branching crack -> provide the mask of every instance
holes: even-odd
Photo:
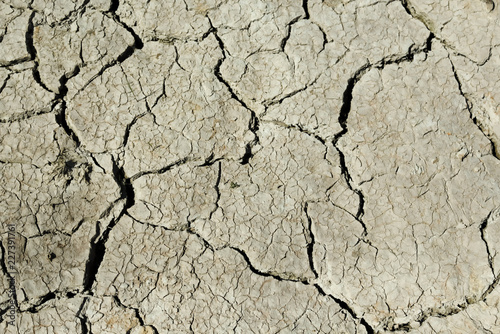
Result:
[[[135,116],[132,121],[128,124],[127,125],[125,130],[124,137],[122,146],[124,147],[127,145],[130,133],[130,131],[133,125],[135,125],[136,122],[145,115],[146,115],[146,113],[142,113],[140,114]]]
[[[345,311],[353,318],[360,321],[360,323],[365,329],[368,334],[373,334],[375,333],[372,327],[368,324],[364,318],[358,316],[350,306],[345,302],[337,298],[330,294],[328,294],[324,291],[320,285],[316,284],[314,286],[318,291],[321,295],[326,296],[332,299],[333,300]]]
[[[92,333],[89,327],[90,327],[90,322],[89,322],[87,317],[84,312],[85,312],[85,308],[87,303],[88,303],[89,297],[85,297],[79,309],[76,314],[76,319],[77,317],[80,321],[81,326],[82,330],[82,334],[90,334]]]
[[[141,38],[137,35],[133,29],[121,21],[119,17],[115,12],[118,6],[116,3],[116,7],[112,4],[109,11],[105,13],[118,24],[123,28],[129,32],[132,36],[134,40],[134,44],[129,46],[116,58],[106,64],[89,80],[86,83],[79,91],[80,92],[84,90],[87,86],[97,78],[103,74],[107,69],[122,63],[127,59],[132,56],[135,50],[143,48],[144,44]],[[118,1],[115,2],[118,3]]]
[[[345,161],[345,156],[341,149],[337,146],[339,141],[348,131],[347,121],[351,110],[351,106],[353,98],[353,92],[355,85],[359,82],[363,75],[373,68],[382,69],[387,65],[394,64],[398,64],[404,62],[413,61],[415,55],[422,52],[427,54],[431,49],[434,36],[431,32],[424,45],[418,48],[411,46],[406,54],[402,55],[390,55],[373,64],[368,63],[359,68],[348,80],[346,88],[343,94],[343,101],[340,110],[338,120],[342,130],[335,134],[332,143],[339,155],[340,166],[342,175],[347,184],[348,188],[358,196],[359,202],[358,209],[355,218],[362,226],[364,231],[363,236],[367,236],[367,231],[366,226],[362,219],[364,212],[364,208],[365,200],[361,190],[354,188],[352,184],[352,179]]]
[[[197,167],[204,167],[213,165],[215,163],[220,161],[224,159],[223,157],[215,158],[215,157],[214,153],[211,153],[205,160],[203,164],[202,164]]]
[[[462,85],[453,62],[448,54],[448,58],[450,62],[455,80],[457,83],[459,91],[461,96],[465,99],[468,112],[470,117],[473,122],[485,137],[490,141],[491,147],[491,154],[496,158],[500,159],[500,150],[496,146],[493,140],[486,133],[483,125],[474,115],[472,111],[473,104],[465,93],[463,92]]]
[[[288,41],[291,35],[291,33],[292,25],[299,21],[301,18],[301,16],[299,16],[291,20],[287,25],[287,32],[285,36],[282,40],[280,44],[280,48],[281,52],[285,52],[285,48]]]
[[[229,246],[229,248],[239,253],[243,258],[252,272],[260,276],[269,277],[273,278],[279,281],[283,281],[296,282],[301,283],[305,285],[310,285],[308,279],[303,277],[297,277],[291,274],[289,275],[285,275],[274,272],[264,272],[256,268],[252,263],[245,251],[236,247]]]
[[[342,174],[350,190],[354,192],[358,196],[359,204],[357,212],[355,217],[362,225],[364,231],[363,233],[365,237],[367,233],[366,225],[361,219],[364,213],[364,197],[361,191],[353,187],[351,183],[352,179],[346,164],[344,154],[337,145],[340,138],[348,132],[347,121],[351,108],[353,90],[355,85],[360,79],[371,67],[368,63],[357,70],[353,76],[349,79],[343,95],[343,103],[340,110],[338,121],[342,129],[341,131],[334,136],[332,143],[339,155],[339,160]]]
[[[429,23],[425,20],[423,16],[418,14],[415,9],[408,1],[409,0],[400,0],[401,3],[403,7],[407,13],[409,15],[415,19],[421,22],[431,34],[434,34],[434,32],[431,28]]]
[[[494,259],[492,255],[491,256],[491,251],[488,243],[486,237],[488,236],[486,235],[487,231],[486,230],[490,221],[496,217],[500,216],[500,208],[497,208],[489,213],[487,217],[480,226],[481,237],[485,245],[487,252],[489,265],[493,274],[494,278],[493,282],[490,285],[484,292],[481,296],[479,300],[485,300],[490,293],[495,289],[498,284],[500,280],[500,275],[496,276],[494,264]]]
[[[486,219],[484,219],[480,226],[480,230],[481,238],[483,241],[485,245],[487,253],[489,265],[493,275],[495,278],[495,273],[493,263],[493,257],[492,257],[488,243],[486,239],[486,230],[488,223],[488,221],[492,213],[490,211],[490,213]]]
[[[96,227],[96,232],[90,242],[90,246],[89,257],[86,263],[83,284],[84,291],[90,292],[93,284],[94,284],[99,267],[103,259],[105,250],[105,244],[101,241],[95,242],[100,233],[100,224],[101,223],[97,222]]]
[[[140,314],[139,309],[129,306],[124,305],[121,301],[118,296],[117,297],[116,295],[112,297],[115,303],[122,308],[125,309],[133,310],[135,314],[135,317],[138,319],[140,326],[144,326],[144,321],[141,315]],[[129,333],[129,332],[130,331],[126,332]]]
[[[60,85],[58,93],[56,95],[55,99],[61,102],[57,105],[59,109],[55,116],[56,121],[70,138],[74,141],[77,147],[81,146],[81,142],[77,135],[69,125],[66,118],[66,113],[67,105],[65,100],[68,90],[66,83],[80,72],[80,67],[76,66],[73,71],[69,73],[62,76],[59,80]]]
[[[113,170],[113,176],[116,182],[119,186],[121,195],[119,199],[125,200],[125,204],[119,215],[110,222],[102,234],[100,236],[100,223],[97,221],[96,228],[96,233],[90,241],[90,246],[89,257],[86,264],[83,285],[85,291],[90,293],[93,285],[96,279],[97,274],[104,257],[106,249],[105,245],[113,228],[120,219],[135,202],[135,195],[131,179],[126,177],[123,168],[118,166],[118,164],[112,156]]]
[[[428,319],[432,317],[441,317],[441,318],[450,316],[466,310],[469,306],[477,303],[481,301],[485,301],[488,296],[496,287],[500,281],[500,275],[496,276],[495,275],[493,260],[488,243],[486,239],[486,230],[489,221],[496,211],[494,210],[484,219],[479,228],[480,230],[481,238],[485,245],[488,257],[488,262],[494,278],[492,282],[480,296],[466,296],[463,301],[455,305],[443,305],[436,308],[430,308],[421,312],[415,321],[421,325]],[[400,331],[402,330],[407,331],[412,328],[410,322],[399,324],[394,324],[389,318],[384,326],[384,330],[391,331]]]
[[[33,37],[34,33],[34,26],[33,19],[34,21],[35,12],[33,11],[29,18],[27,30],[25,36],[26,43],[26,47],[27,51],[34,63],[33,70],[32,68],[33,76],[34,80],[45,90],[51,92],[46,86],[41,80],[40,74],[38,70],[39,62],[36,49],[34,45]]]
[[[241,164],[247,164],[253,155],[252,148],[259,143],[259,138],[257,132],[259,129],[259,120],[254,111],[249,108],[243,100],[239,98],[232,88],[229,83],[225,80],[220,72],[220,68],[222,64],[225,60],[227,56],[226,51],[224,44],[222,40],[218,35],[216,30],[212,25],[211,31],[218,42],[219,46],[222,51],[223,57],[219,59],[214,69],[214,74],[217,79],[227,88],[229,92],[231,97],[235,100],[248,111],[250,112],[250,119],[248,127],[250,131],[254,134],[254,140],[248,143],[245,148],[245,153],[241,160]]]
[[[106,12],[111,15],[112,19],[122,27],[128,31],[133,37],[134,39],[134,43],[132,52],[132,54],[135,49],[142,49],[142,48],[144,44],[142,40],[133,29],[121,21],[120,17],[116,14],[116,12],[119,6],[119,0],[111,0],[110,6],[108,11]],[[121,56],[116,60],[121,63],[131,55],[123,55]],[[126,57],[121,59],[120,58],[120,57]]]
[[[338,298],[326,293],[319,284],[311,284],[308,279],[304,278],[298,278],[284,277],[276,273],[268,272],[263,272],[253,266],[247,254],[242,250],[238,248],[234,247],[228,247],[239,253],[243,257],[249,268],[253,273],[261,276],[274,278],[279,281],[286,281],[300,283],[306,285],[315,287],[321,295],[326,296],[330,298],[352,317],[357,320],[359,320],[361,325],[365,328],[367,333],[371,334],[375,333],[374,332],[373,328],[368,324],[364,318],[358,316],[347,303]]]
[[[53,292],[49,292],[38,299],[38,301],[32,306],[25,311],[27,311],[31,313],[35,313],[39,311],[40,307],[44,306],[42,305],[44,304],[51,300],[57,299],[56,298],[56,294]]]
[[[287,274],[272,272],[265,272],[260,270],[254,266],[245,251],[239,248],[232,246],[225,246],[220,249],[228,248],[233,250],[241,255],[246,263],[251,272],[257,275],[265,277],[269,277],[281,282],[292,282],[315,287],[321,295],[329,297],[333,300],[344,310],[355,319],[360,321],[360,324],[365,328],[367,333],[373,334],[374,332],[371,326],[367,323],[365,319],[357,316],[353,310],[349,307],[347,303],[329,294],[326,294],[320,285],[309,281],[309,279],[304,277],[298,277],[293,274]],[[202,241],[206,248],[212,251],[218,250],[212,246],[209,242],[198,233],[189,225],[183,230],[195,236]],[[134,217],[128,216],[136,221],[143,224],[145,223],[137,221]],[[170,230],[162,226],[159,227]],[[314,243],[314,237],[312,234],[313,241]],[[156,227],[155,225],[147,224]]]

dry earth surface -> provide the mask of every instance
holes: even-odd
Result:
[[[500,3],[496,0],[269,0],[0,0],[0,210],[1,214],[0,333],[385,333],[500,333],[500,152]]]

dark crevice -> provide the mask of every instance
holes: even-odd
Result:
[[[81,144],[81,143],[78,137],[71,127],[68,124],[66,118],[66,113],[67,105],[65,99],[67,92],[68,92],[67,83],[70,79],[77,75],[80,71],[80,67],[76,66],[73,71],[62,76],[59,80],[59,87],[58,92],[55,97],[55,101],[61,101],[58,104],[59,109],[55,116],[56,121],[70,138],[74,141],[78,148]]]
[[[31,58],[35,62],[32,70],[34,80],[45,90],[51,92],[42,81],[38,70],[38,66],[39,66],[36,48],[35,49],[33,38],[34,30],[34,26],[33,19],[34,21],[35,12],[33,11],[29,18],[27,30],[25,35],[26,47],[27,51]]]
[[[432,41],[435,39],[435,35],[431,32],[428,37],[426,43],[424,52],[425,51],[427,53],[431,51],[432,51]]]
[[[68,124],[66,120],[66,102],[62,101],[60,105],[59,113],[55,114],[55,119],[56,121],[62,128],[65,132],[75,143],[77,147],[79,147],[81,143],[78,137]]]
[[[40,233],[36,235],[29,236],[27,239],[32,239],[41,237],[47,235],[53,235],[62,234],[67,236],[71,236],[71,235],[65,232],[60,231],[56,230],[45,230],[42,232],[40,232],[40,229],[38,229]],[[54,205],[53,206],[54,208]]]
[[[83,290],[89,292],[94,282],[100,265],[102,261],[104,256],[105,248],[104,244],[95,242],[98,237],[100,233],[100,222],[97,222],[96,227],[96,232],[90,241],[90,247],[88,261],[87,259],[85,270],[83,282]]]
[[[89,257],[86,263],[83,285],[83,290],[91,295],[93,295],[91,291],[93,285],[96,280],[97,274],[104,257],[106,249],[105,245],[109,237],[110,232],[122,216],[124,212],[124,210],[117,218],[112,220],[107,227],[100,238],[98,237],[100,233],[100,227],[99,229],[100,222],[97,222],[96,227],[96,233],[91,240],[90,245]]]
[[[76,314],[76,319],[77,317],[80,321],[81,326],[82,330],[82,334],[89,334],[91,333],[89,328],[88,326],[89,324],[87,316],[84,313],[84,309],[89,299],[87,296],[83,301],[79,309]]]
[[[355,218],[362,225],[365,237],[367,233],[366,225],[362,220],[364,213],[365,198],[361,191],[352,186],[352,179],[345,161],[345,156],[338,146],[338,142],[348,131],[347,122],[351,108],[353,97],[353,91],[355,86],[366,72],[373,68],[383,69],[386,65],[393,64],[398,64],[414,60],[414,56],[419,53],[428,53],[431,49],[432,41],[434,36],[431,32],[426,41],[424,46],[416,49],[410,48],[406,54],[402,56],[392,55],[384,58],[374,64],[367,63],[357,70],[348,81],[343,94],[343,100],[338,119],[339,124],[342,130],[335,135],[332,142],[333,146],[337,150],[339,157],[339,161],[341,169],[341,173],[349,189],[355,193],[358,197],[359,201],[358,209]]]
[[[33,110],[27,111],[21,114],[15,115],[12,116],[7,119],[0,119],[0,123],[11,123],[29,119],[33,117],[34,117],[50,113],[61,103],[57,100],[53,100],[51,106],[47,106],[47,107],[36,110]]]
[[[144,44],[141,38],[137,35],[133,29],[121,21],[120,17],[116,14],[116,12],[119,6],[119,0],[111,0],[110,7],[107,13],[109,13],[115,22],[116,22],[125,29],[132,35],[134,39],[134,43],[132,53],[134,52],[134,49],[142,49],[144,45]],[[126,58],[118,59],[120,63],[127,58],[129,57],[127,56]]]
[[[287,32],[285,36],[282,40],[280,44],[280,48],[281,52],[285,52],[285,48],[288,41],[291,35],[291,31],[292,25],[299,21],[301,18],[302,17],[298,16],[288,23],[287,28]]]
[[[304,211],[307,218],[308,225],[307,227],[308,235],[306,235],[307,249],[307,251],[309,262],[310,267],[316,279],[319,277],[319,276],[315,268],[314,261],[314,253],[315,237],[312,231],[312,220],[308,213],[308,202],[306,202],[304,206]]]
[[[211,153],[210,156],[205,159],[204,163],[198,166],[199,167],[204,167],[211,166],[215,163],[220,161],[223,160],[223,157],[215,158],[215,157],[214,153]]]
[[[333,143],[336,146],[338,141],[348,130],[347,125],[347,121],[351,108],[353,90],[355,85],[366,72],[371,68],[370,64],[366,64],[356,71],[352,77],[348,80],[346,88],[343,94],[343,100],[338,119],[338,121],[342,129],[341,131],[334,136]]]
[[[359,69],[358,69],[348,81],[346,88],[343,95],[343,102],[339,114],[338,121],[342,129],[342,130],[335,135],[332,143],[338,153],[342,176],[343,176],[349,189],[355,193],[358,197],[359,203],[356,218],[362,225],[365,236],[367,233],[366,225],[361,219],[364,213],[364,197],[361,191],[353,187],[351,183],[352,179],[346,164],[344,154],[337,145],[340,138],[348,132],[347,121],[351,109],[351,105],[353,97],[353,91],[356,84],[360,79],[371,67],[369,64],[366,64]]]
[[[136,47],[134,46],[128,46],[123,53],[122,53],[116,58],[117,59],[110,64],[113,64],[109,66],[111,66],[122,63],[123,62],[128,58],[133,55],[134,51],[135,53]]]
[[[481,301],[485,301],[488,296],[498,285],[500,281],[500,275],[499,275],[495,277],[493,281],[489,286],[483,293],[479,299]]]
[[[4,318],[5,320],[4,316],[10,309],[10,307],[8,307],[4,309],[0,309],[0,322],[3,322]]]
[[[116,296],[116,295],[112,297],[115,303],[120,307],[124,309],[133,310],[135,314],[135,317],[138,319],[140,327],[145,325],[143,318],[142,318],[138,309],[133,307],[124,305],[121,301],[118,296]]]
[[[401,3],[403,7],[407,13],[409,15],[413,17],[412,11],[411,11],[408,3],[407,0],[400,0]]]
[[[11,73],[9,73],[6,78],[5,78],[3,83],[1,87],[0,85],[0,95],[2,92],[5,88],[7,84],[10,79],[11,75]]]
[[[58,93],[56,96],[57,99],[64,99],[64,97],[66,97],[68,91],[67,84],[68,81],[80,73],[80,67],[76,65],[72,71],[68,73],[63,75],[59,80],[59,84]]]
[[[413,18],[419,21],[425,26],[428,31],[432,33],[432,31],[430,28],[428,23],[423,19],[422,15],[417,14],[416,10],[415,9],[408,1],[409,0],[400,0],[400,2],[408,15],[409,15]]]
[[[0,62],[0,68],[7,68],[23,63],[28,62],[32,60],[31,56],[26,56],[28,57],[24,57],[12,60],[13,61],[4,62]],[[1,93],[1,88],[0,91]],[[1,44],[1,40],[0,42]]]
[[[253,156],[252,148],[259,143],[259,138],[257,132],[259,129],[259,120],[255,112],[248,107],[245,102],[238,97],[229,84],[223,77],[220,72],[220,68],[222,64],[226,58],[226,50],[222,40],[218,35],[216,30],[212,25],[211,30],[219,45],[222,51],[223,57],[219,59],[214,69],[214,74],[219,81],[225,86],[230,94],[231,98],[235,100],[248,111],[250,112],[250,119],[248,127],[250,131],[254,134],[254,140],[246,144],[245,148],[245,152],[241,160],[241,164],[247,164]]]
[[[32,313],[37,313],[42,305],[51,300],[56,299],[56,295],[54,292],[50,292],[45,295],[39,298],[35,305],[32,306],[25,311]]]
[[[194,315],[192,315],[189,327],[190,333],[194,333],[193,334],[195,333],[193,329],[194,317]]]
[[[449,56],[448,58],[450,62],[455,80],[458,86],[459,91],[461,96],[465,99],[467,109],[469,113],[470,118],[477,127],[483,134],[485,138],[489,140],[491,149],[491,154],[498,159],[500,159],[500,151],[497,149],[495,144],[488,135],[486,135],[482,128],[481,122],[477,120],[472,111],[473,103],[469,99],[465,93],[463,92],[462,85],[453,62]]]
[[[238,248],[234,247],[230,247],[228,248],[232,249],[240,254],[243,258],[247,264],[249,269],[255,274],[265,277],[271,277],[279,281],[285,281],[287,280],[278,275],[266,272],[263,272],[254,267],[251,262],[247,254],[242,250]]]
[[[264,104],[266,108],[273,105],[280,104],[285,100],[297,94],[306,90],[312,86],[316,83],[319,77],[318,75],[313,81],[301,88],[291,92],[282,97],[277,100],[265,101],[262,103]]]
[[[489,265],[493,275],[494,279],[492,283],[489,286],[483,293],[479,299],[479,300],[484,301],[487,297],[496,287],[499,283],[500,279],[500,275],[498,276],[495,275],[494,264],[494,259],[491,253],[488,242],[486,239],[486,228],[488,227],[488,223],[492,217],[496,212],[496,210],[492,210],[489,214],[485,220],[481,223],[480,227],[480,231],[481,237],[485,245],[487,252]]]
[[[69,291],[71,292],[67,292],[65,296],[65,297],[69,299],[73,298],[78,294],[75,292]]]
[[[303,278],[290,275],[293,277],[285,277],[281,274],[270,272],[264,272],[256,268],[252,263],[245,251],[236,247],[230,246],[226,247],[233,250],[241,255],[252,273],[264,277],[269,277],[281,282],[291,282],[298,283],[309,286],[314,286],[318,291],[322,295],[330,297],[333,300],[343,309],[349,313],[353,318],[360,321],[360,324],[364,326],[368,334],[373,334],[374,332],[371,326],[367,323],[365,319],[358,317],[353,310],[349,307],[347,303],[331,295],[325,293],[319,284],[311,284],[307,278]],[[209,242],[190,227],[189,225],[185,230],[189,233],[195,236],[202,241],[206,248],[215,251],[214,247]]]
[[[135,116],[132,121],[128,124],[127,125],[125,130],[123,142],[122,146],[124,147],[127,145],[130,133],[130,131],[133,125],[135,125],[138,120],[143,117],[146,113],[142,113],[140,114]]]
[[[229,248],[239,253],[243,258],[247,264],[249,269],[255,274],[266,277],[270,277],[275,279],[279,281],[283,281],[299,283],[306,285],[310,285],[309,279],[304,277],[300,277],[290,273],[265,272],[262,271],[256,268],[252,263],[245,251],[236,247],[232,246],[226,246]]]
[[[210,251],[215,251],[215,248],[204,238],[197,232],[192,228],[191,223],[193,222],[189,221],[186,227],[182,229],[184,230],[188,233],[195,236],[202,242],[205,247],[206,248],[212,250]],[[170,229],[163,227],[165,226],[157,226],[155,227],[160,227],[168,230]],[[156,225],[149,224],[148,225],[154,226]]]
[[[119,205],[122,199],[121,200],[121,197],[114,201],[102,212],[98,218],[99,220],[105,218],[111,214],[113,209],[114,209],[116,205]],[[104,173],[106,173],[105,170]]]
[[[436,36],[430,32],[424,44],[419,47],[415,48],[415,45],[411,45],[408,50],[406,54],[402,55],[390,55],[383,58],[379,61],[368,67],[372,68],[383,69],[386,65],[395,64],[400,64],[406,62],[413,62],[415,55],[422,53],[427,54],[432,50],[432,43]]]
[[[173,163],[162,168],[155,170],[139,172],[128,179],[129,181],[133,181],[145,175],[154,174],[162,174],[176,167],[186,163],[192,160],[193,159],[189,157],[185,157]]]
[[[110,0],[110,6],[108,12],[113,13],[115,13],[117,10],[119,6],[119,0]]]
[[[219,208],[219,202],[221,195],[219,187],[221,179],[221,161],[219,161],[218,166],[218,173],[216,183],[214,187],[215,190],[217,195],[215,203],[215,207],[213,211],[210,212],[209,218],[211,221],[213,213]]]
[[[491,151],[492,155],[499,159],[500,159],[500,151],[497,151],[496,147],[492,141],[490,139],[491,145]]]
[[[12,276],[16,274],[16,272],[12,272],[8,271],[6,264],[5,258],[7,253],[1,241],[0,242],[0,248],[2,252],[1,261],[1,268],[4,273],[7,277],[7,279],[9,283],[9,287],[6,288],[6,290],[10,290],[8,289],[13,285],[11,284],[15,284],[15,277]],[[14,287],[12,296],[9,297],[13,299],[15,308],[19,311],[19,306],[17,296],[17,292],[15,288],[16,287]],[[0,317],[12,308],[8,307],[5,311],[0,312]]]
[[[130,179],[126,177],[123,167],[119,167],[117,163],[112,156],[113,168],[113,175],[115,182],[119,185],[121,194],[120,199],[125,199],[125,206],[123,210],[126,210],[134,205],[135,201],[135,195],[132,183]]]
[[[495,1],[491,0],[481,0],[484,2],[488,5],[488,8],[490,12],[494,10],[496,7]]]
[[[113,168],[113,176],[115,181],[120,187],[120,199],[124,199],[125,201],[124,207],[119,215],[110,222],[100,237],[100,222],[98,221],[96,225],[96,232],[90,242],[90,246],[89,257],[86,264],[83,286],[85,291],[90,292],[95,281],[99,269],[104,257],[106,249],[105,245],[109,237],[110,232],[123,215],[126,213],[127,209],[133,206],[135,202],[135,193],[130,179],[126,177],[123,167],[119,167],[117,163],[112,156]]]
[[[136,48],[134,45],[130,46],[130,45],[115,59],[114,59],[106,64],[93,76],[80,88],[78,92],[82,91],[91,83],[97,78],[101,76],[107,69],[112,67],[116,65],[116,64],[120,64],[128,58],[133,54]]]
[[[1,264],[1,268],[4,273],[11,281],[12,277],[10,274],[10,273],[7,268],[5,259],[6,253],[6,251],[4,247],[2,242],[0,240],[0,250],[2,251]]]
[[[302,5],[304,12],[304,19],[307,20],[310,18],[310,17],[308,9],[308,0],[304,0],[302,1]]]
[[[71,234],[73,234],[77,231],[78,231],[81,226],[82,226],[85,221],[84,219],[81,219],[76,226],[72,229]]]
[[[112,67],[123,62],[131,56],[132,56],[136,49],[142,49],[144,44],[140,37],[134,32],[132,28],[129,27],[120,21],[119,17],[114,13],[110,13],[112,19],[129,32],[133,36],[134,40],[134,44],[129,46],[115,59],[106,64],[99,70],[97,74],[96,74],[81,87],[80,92],[84,90],[87,86],[97,78],[103,74],[107,69]]]
[[[359,318],[356,314],[348,304],[340,299],[337,298],[331,295],[326,293],[319,284],[314,284],[314,286],[318,291],[321,295],[326,296],[332,299],[333,300],[345,311],[354,319],[359,320],[361,325],[363,325],[365,329],[368,334],[373,334],[375,333],[372,327],[368,324],[364,318]]]
[[[248,164],[250,160],[253,156],[252,149],[252,145],[251,143],[247,143],[245,147],[245,152],[241,160],[241,164],[243,165]]]
[[[480,228],[480,234],[484,244],[485,244],[486,249],[488,258],[489,265],[493,275],[493,277],[495,277],[495,273],[493,263],[493,258],[490,251],[488,243],[486,239],[486,230],[488,223],[489,218],[491,215],[491,211],[490,213],[486,219],[484,219],[479,228]]]

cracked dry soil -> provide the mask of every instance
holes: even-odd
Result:
[[[0,218],[1,222],[0,333],[347,333],[500,333],[500,242],[500,13],[496,0],[302,0],[0,0]]]

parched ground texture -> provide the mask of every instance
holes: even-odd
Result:
[[[269,0],[0,0],[0,220],[1,224],[0,333],[339,333],[500,333],[500,201],[500,4],[495,0]],[[15,248],[8,237],[11,227],[15,228]],[[8,288],[15,280],[16,295],[13,300]],[[16,310],[14,327],[11,322],[11,303]],[[15,266],[9,259],[15,249]]]

